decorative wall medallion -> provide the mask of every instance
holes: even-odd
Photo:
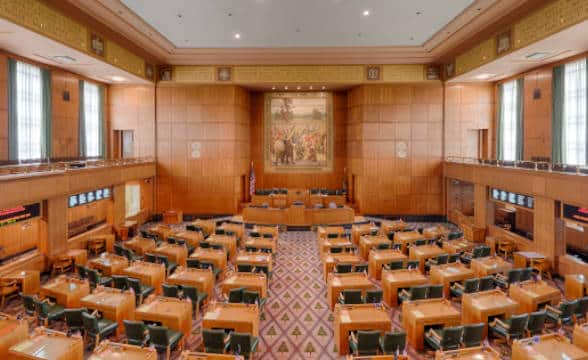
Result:
[[[232,77],[232,71],[231,67],[220,67],[218,68],[217,69],[217,81],[231,81]]]
[[[434,65],[428,65],[426,69],[426,79],[429,80],[439,80],[440,78],[440,70],[438,66]]]
[[[367,72],[366,70],[367,80],[373,81],[377,81],[381,79],[381,67],[378,65],[374,65],[372,66],[367,66]]]
[[[159,80],[162,81],[171,81],[172,79],[172,67],[170,66],[163,66],[159,68]]]
[[[446,78],[450,78],[454,76],[455,74],[455,64],[452,62],[453,63],[445,64],[445,72]]]
[[[510,51],[512,42],[511,39],[511,31],[509,30],[497,35],[497,39],[496,42],[497,46],[496,51],[497,55]]]
[[[190,143],[190,154],[191,158],[200,158],[201,156],[201,143],[199,142],[194,142]]]
[[[105,53],[105,44],[104,39],[100,36],[94,33],[92,33],[90,37],[90,51],[95,55],[99,56],[104,57]]]
[[[148,79],[153,81],[154,79],[154,65],[147,63],[145,65],[145,77]]]
[[[401,158],[406,158],[408,154],[408,146],[406,142],[403,142],[401,141],[396,143],[396,157]]]

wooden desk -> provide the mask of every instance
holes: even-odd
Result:
[[[429,300],[408,301],[402,302],[402,324],[407,333],[407,339],[408,343],[421,352],[424,347],[424,331],[425,327],[441,325],[445,327],[456,326],[460,324],[461,316],[460,312],[454,308],[449,300],[445,299],[427,299]]]
[[[230,329],[239,332],[252,334],[254,336],[259,336],[259,310],[258,306],[254,304],[234,303],[212,302],[209,305],[202,321],[202,328],[211,329],[215,328]]]
[[[195,352],[187,350],[180,355],[180,360],[246,360],[241,356],[230,354],[223,354],[207,353]]]
[[[535,252],[518,251],[513,253],[513,263],[515,268],[524,268],[529,267],[532,260],[539,259],[546,259],[545,255]]]
[[[192,258],[197,259],[202,262],[209,262],[214,265],[215,269],[220,269],[222,272],[220,277],[224,276],[225,270],[226,270],[227,260],[226,252],[222,249],[218,250],[210,248],[199,248],[189,257]]]
[[[160,322],[162,325],[174,330],[183,332],[184,336],[183,341],[190,335],[192,328],[192,303],[188,300],[182,300],[175,298],[163,297],[151,295],[147,299],[144,304],[140,305],[135,312],[135,318],[139,321],[143,321]]]
[[[444,251],[436,245],[424,245],[420,246],[411,246],[409,252],[409,259],[414,260],[419,260],[419,267],[422,273],[425,271],[425,264],[428,259],[437,257],[439,255],[444,253]]]
[[[225,222],[217,229],[221,229],[225,231],[225,232],[230,231],[234,232],[238,240],[240,239],[244,239],[245,231],[244,226],[243,224],[239,224],[233,223]]]
[[[29,332],[28,322],[25,320],[18,320],[12,316],[1,314],[0,317],[0,359],[8,359],[8,352],[10,347],[27,339]]]
[[[186,266],[186,262],[188,255],[187,247],[181,245],[165,243],[151,251],[155,254],[166,256],[170,262],[174,262],[181,266]]]
[[[85,249],[69,249],[66,254],[68,256],[72,259],[75,265],[83,265],[85,266],[87,262],[87,250]]]
[[[585,351],[588,351],[588,324],[586,323],[581,325],[577,324],[575,324],[573,332],[573,337],[572,335],[574,345],[578,346],[579,347]]]
[[[501,257],[497,256],[491,256],[489,257],[485,257],[472,259],[470,265],[471,268],[478,277],[482,277],[487,275],[491,275],[499,273],[506,273],[512,269],[512,264]]]
[[[257,252],[259,253],[252,253],[241,251],[235,259],[235,264],[238,265],[266,266],[271,272],[272,268],[272,263],[273,263],[271,254],[263,253]]]
[[[519,313],[528,313],[537,311],[538,305],[548,303],[552,305],[557,305],[561,299],[561,293],[558,289],[549,285],[543,281],[530,281],[517,284],[511,284],[509,288],[509,297],[516,301],[520,304]]]
[[[12,346],[9,350],[9,355],[11,360],[29,360],[33,359],[46,360],[83,360],[84,346],[82,338],[76,335],[69,337],[65,334],[60,332],[54,331],[39,327],[34,332],[30,338]]]
[[[337,302],[341,290],[356,289],[362,290],[364,296],[366,290],[375,288],[375,286],[368,278],[366,274],[360,273],[346,273],[340,274],[334,273],[330,273],[327,280],[328,294],[328,302],[331,310],[333,310],[335,305]]]
[[[110,253],[102,253],[98,257],[91,259],[88,263],[88,267],[90,268],[99,270],[104,276],[118,275],[122,273],[122,270],[129,266],[129,262],[125,257],[117,255]]]
[[[436,351],[435,360],[501,360],[500,354],[495,350],[489,347],[474,347],[472,348],[468,348],[450,351]]]
[[[461,253],[471,251],[477,244],[467,240],[463,239],[459,239],[455,240],[444,240],[442,243],[442,248],[445,252],[449,254],[456,253]]]
[[[374,304],[342,305],[337,303],[334,313],[334,323],[335,343],[340,355],[344,355],[349,353],[349,346],[348,339],[350,332],[360,330],[379,330],[382,334],[391,330],[392,322],[386,309],[382,306],[374,306]]]
[[[202,269],[178,267],[174,273],[167,278],[167,283],[182,286],[187,286],[196,287],[199,292],[207,293],[208,295],[206,302],[213,300],[215,281],[214,273],[208,269]]]
[[[372,249],[369,253],[368,260],[368,273],[370,277],[379,280],[381,279],[382,269],[384,265],[389,263],[392,261],[397,261],[399,260],[406,261],[408,257],[398,250],[389,249],[383,250]]]
[[[275,240],[266,238],[260,238],[248,237],[248,238],[245,242],[245,246],[248,247],[252,247],[258,249],[264,248],[268,248],[272,249],[272,253],[275,254],[277,253],[277,243]]]
[[[198,247],[200,243],[204,240],[204,237],[202,233],[198,231],[191,231],[186,230],[182,231],[175,232],[171,235],[173,238],[180,239],[186,241],[187,244],[194,247]]]
[[[153,226],[148,228],[147,231],[151,233],[156,234],[159,238],[159,239],[163,241],[167,241],[167,237],[171,235],[173,231],[171,227],[167,225],[158,224],[158,225]]]
[[[534,338],[530,338],[518,340],[514,340],[512,346],[512,360],[553,360],[557,359],[574,360],[588,360],[588,353],[573,344],[564,336],[556,334],[543,335],[538,337],[539,341],[536,343]]]
[[[432,239],[440,237],[447,237],[449,230],[445,227],[441,225],[437,225],[437,226],[430,227],[423,229],[423,233],[422,235],[427,239]]]
[[[444,289],[444,294],[447,298],[449,295],[449,289],[451,285],[455,282],[462,281],[466,279],[474,278],[475,276],[474,272],[470,269],[466,267],[467,266],[462,263],[455,262],[457,263],[451,263],[440,265],[435,266],[431,266],[430,272],[431,284],[442,284]]]
[[[463,294],[462,301],[462,324],[469,324],[484,323],[484,337],[487,335],[489,318],[499,316],[503,319],[507,319],[518,312],[519,303],[511,299],[504,293],[497,289],[485,291],[468,294]]]
[[[149,253],[153,251],[156,247],[156,242],[152,239],[148,238],[144,238],[140,236],[137,236],[123,243],[123,246],[131,250],[135,253],[139,255],[144,255],[145,253]]]
[[[370,234],[371,230],[374,226],[373,224],[370,223],[366,224],[352,225],[351,233],[352,235],[352,242],[356,245],[358,245],[361,236]],[[387,234],[383,234],[381,235],[385,235]]]
[[[410,231],[406,232],[397,232],[395,233],[393,243],[396,244],[401,244],[401,250],[405,253],[406,253],[408,245],[410,245],[416,241],[417,240],[424,239],[423,235],[416,231]]]
[[[110,233],[108,234],[92,235],[87,238],[87,242],[89,240],[103,240],[105,245],[106,251],[107,252],[113,252],[114,250],[115,235]]]
[[[163,220],[164,224],[178,224],[182,222],[183,220],[183,212],[180,210],[169,210],[163,212]]]
[[[382,270],[381,283],[383,291],[383,301],[392,308],[398,305],[398,292],[403,289],[407,289],[413,286],[423,285],[428,283],[428,278],[416,269],[402,269],[398,270]]]
[[[269,226],[255,225],[252,230],[254,232],[258,232],[262,238],[264,234],[272,234],[273,238],[277,240],[279,236],[279,230],[278,226]]]
[[[114,343],[104,339],[96,348],[87,360],[115,360],[119,359],[132,360],[157,360],[157,353],[154,348],[142,347],[126,344],[118,343]]]
[[[573,274],[569,275],[565,275],[565,296],[568,300],[577,299],[586,296],[586,290],[587,286],[586,277],[582,274]]]
[[[360,237],[359,244],[359,254],[364,260],[368,260],[368,257],[371,250],[376,247],[380,244],[386,244],[391,246],[392,242],[384,235],[364,235]]]
[[[354,244],[345,237],[339,237],[341,238],[325,239],[319,239],[319,250],[321,255],[325,254],[330,253],[330,249],[334,247],[340,247],[349,250],[354,248]]]
[[[340,237],[345,234],[345,230],[343,226],[318,226],[317,229],[317,238],[320,239],[322,238],[325,239],[328,237],[328,234],[336,234]]]
[[[382,221],[380,226],[381,232],[385,235],[386,235],[390,232],[394,231],[395,232],[401,231],[407,228],[409,226],[404,221],[400,220],[393,221],[385,220],[387,221]]]
[[[122,335],[125,331],[123,320],[134,320],[135,306],[135,294],[131,291],[122,291],[118,289],[103,287],[97,287],[92,294],[87,295],[80,300],[80,305],[91,310],[98,310],[102,315],[102,317],[118,323],[117,331],[117,335]]]
[[[23,293],[31,295],[39,293],[40,281],[40,271],[36,270],[24,270],[22,271],[14,271],[4,275],[2,275],[2,279],[9,280],[13,280],[17,282],[20,286]]]
[[[79,308],[81,298],[82,298],[90,293],[90,287],[88,281],[62,275],[49,281],[40,288],[39,297],[44,298],[49,297],[54,298],[57,303],[67,308]]]
[[[339,263],[355,264],[359,263],[363,261],[360,257],[352,253],[334,253],[336,254],[325,253],[322,259],[323,265],[323,271],[325,283],[327,281],[329,273],[333,272],[336,264]]]
[[[193,225],[202,228],[206,233],[210,235],[215,233],[216,225],[216,221],[213,219],[206,220],[198,219],[190,223]]]
[[[236,254],[237,244],[237,240],[236,236],[220,235],[214,235],[216,234],[210,236],[206,241],[212,245],[222,245],[224,249],[228,252],[229,258],[233,259]]]
[[[265,274],[261,273],[241,273],[237,272],[232,275],[223,281],[221,285],[221,290],[224,295],[227,295],[230,289],[244,287],[250,291],[257,291],[262,298],[267,298],[267,278]]]
[[[154,289],[154,293],[158,295],[162,293],[161,285],[165,281],[166,273],[166,266],[162,263],[159,264],[142,261],[136,261],[129,267],[125,268],[121,273],[127,276],[138,279],[140,280],[141,284],[153,287]]]

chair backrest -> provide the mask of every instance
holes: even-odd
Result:
[[[507,276],[507,280],[509,284],[519,282],[521,277],[522,269],[511,269],[510,271],[509,269]]]
[[[146,336],[145,332],[146,328],[145,324],[141,321],[123,320],[123,322],[127,339],[128,342],[133,345],[141,345],[145,342]]]
[[[252,246],[246,246],[245,248],[246,252],[257,252],[257,248]]]
[[[520,278],[520,280],[521,282],[531,280],[533,272],[533,269],[529,267],[527,268],[521,269]]]
[[[523,334],[527,324],[529,316],[528,314],[522,314],[518,315],[514,315],[510,318],[508,320],[510,327],[507,332],[512,336],[510,337],[521,337]]]
[[[199,265],[201,269],[212,269],[214,272],[215,266],[214,268],[214,263],[205,261],[200,261]]]
[[[157,263],[157,259],[155,254],[149,253],[145,253],[144,256],[145,261],[153,263]]]
[[[256,272],[261,273],[263,273],[269,276],[269,267],[264,265],[259,265],[255,267]]]
[[[474,278],[472,279],[466,279],[463,284],[463,292],[466,293],[473,293],[478,291],[480,279],[478,278]]]
[[[547,314],[546,315],[546,311],[539,311],[535,312],[532,312],[529,316],[528,322],[527,325],[527,330],[532,334],[530,335],[535,335],[541,333],[543,330]]]
[[[225,234],[225,230],[221,228],[217,228],[216,230],[215,228],[215,234],[218,235],[223,235]]]
[[[168,265],[169,267],[169,261],[167,256],[163,255],[161,255],[157,254],[156,257],[158,263],[163,263],[167,269]]]
[[[342,293],[344,304],[361,304],[362,302],[362,291],[357,289],[345,289],[340,293]]]
[[[375,355],[379,348],[380,331],[376,330],[367,331],[359,330],[357,333],[357,339],[358,343],[357,345],[358,351],[360,355]]]
[[[273,252],[272,248],[260,247],[260,252],[265,253],[271,254]]]
[[[330,249],[330,253],[341,253],[343,252],[343,248],[341,247],[331,247]]]
[[[145,230],[141,230],[140,232],[142,237],[145,238],[152,238],[152,234]]]
[[[204,328],[202,331],[204,345],[206,353],[223,353],[225,345],[224,342],[225,338],[225,334],[224,330],[220,329],[208,329]]]
[[[80,264],[77,264],[75,265],[78,273],[78,276],[82,279],[83,279],[87,278],[87,274],[86,267]]]
[[[429,286],[430,285],[421,285],[419,286],[415,286],[411,287],[409,292],[410,294],[409,300],[419,300],[426,299],[427,293]]]
[[[235,232],[231,230],[226,230],[225,233],[227,236],[235,236]]]
[[[436,260],[438,265],[446,264],[448,263],[449,255],[450,254],[442,254],[438,255]]]
[[[482,252],[481,257],[487,257],[491,255],[491,248],[488,246],[485,245],[481,247],[483,248]]]
[[[216,250],[220,250],[224,249],[223,245],[221,244],[211,244],[210,246],[211,248]]]
[[[414,245],[417,246],[422,246],[426,244],[426,240],[424,239],[419,239],[415,241],[414,240]]]
[[[576,316],[580,316],[585,317],[585,315],[588,310],[588,296],[586,296],[579,299],[578,300],[578,304],[575,310],[575,312]]]
[[[240,272],[251,272],[253,267],[251,266],[253,265],[245,264],[237,264],[237,271]]]
[[[391,270],[398,270],[402,269],[404,265],[404,261],[402,260],[394,260],[396,261],[391,261],[388,265]]]
[[[250,304],[254,304],[259,302],[259,298],[260,298],[259,292],[255,291],[252,291],[247,290],[243,291],[243,299],[242,297],[243,303]]]
[[[201,241],[199,244],[200,247],[203,248],[210,248],[210,243],[205,241]]]
[[[97,270],[95,269],[89,269],[89,267],[86,271],[87,273],[89,282],[94,285],[98,284],[100,280],[100,276]]]
[[[479,323],[475,324],[465,325],[463,331],[463,341],[462,341],[465,345],[465,347],[475,347],[480,346],[484,335],[485,323]]]
[[[187,261],[187,267],[190,268],[199,268],[200,261],[199,260],[199,259],[192,258],[188,258]]]
[[[26,312],[31,315],[31,314],[35,313],[36,309],[35,303],[35,299],[33,295],[25,294],[21,294],[21,295],[23,302],[24,307]]]
[[[183,246],[187,246],[185,245],[187,244],[185,239],[176,239],[176,244]]]
[[[393,241],[394,239],[395,232],[393,231],[389,232],[388,232],[387,236],[389,240]]]
[[[448,259],[448,263],[453,263],[457,262],[460,258],[460,253],[453,253],[449,255]]]
[[[562,302],[560,305],[560,312],[561,310],[560,318],[562,319],[566,319],[572,316],[574,313],[578,305],[578,300],[570,300],[572,301]]]
[[[82,313],[83,326],[87,333],[88,332],[94,334],[99,332],[98,324],[98,320],[97,317],[85,312]]]
[[[243,294],[245,290],[244,286],[239,288],[234,288],[229,290],[228,298],[228,302],[233,303],[239,303],[243,302]]]
[[[129,276],[121,275],[112,275],[112,277],[114,285],[115,288],[124,290],[125,289],[128,287],[127,281],[128,277]]]
[[[188,298],[195,304],[198,300],[198,290],[196,287],[190,286],[182,286],[182,292],[184,296]]]
[[[230,352],[234,353],[238,352],[239,354],[244,355],[251,353],[252,337],[249,333],[232,332],[230,340]]]
[[[479,291],[485,291],[493,289],[495,286],[494,277],[490,275],[489,276],[485,276],[481,278],[480,277],[479,287]]]
[[[367,290],[366,292],[365,303],[381,303],[383,298],[383,291],[379,289],[374,289],[376,290]]]
[[[127,279],[127,283],[130,288],[136,293],[134,294],[140,294],[141,292],[141,283],[139,279],[130,277],[128,278]]]
[[[173,244],[177,243],[177,239],[173,237],[169,236],[167,239],[167,242],[171,244]]]
[[[177,298],[179,294],[179,290],[177,285],[169,284],[164,284],[166,283],[162,284],[163,296]]]
[[[263,236],[263,238],[267,239],[271,239],[273,238],[273,234],[269,233],[264,233]]]
[[[376,248],[378,249],[376,250],[382,250],[389,249],[391,246],[391,244],[383,243],[379,243]]]
[[[382,346],[384,354],[393,354],[397,351],[401,354],[404,350],[406,346],[406,332],[402,331],[395,332],[388,332],[384,334],[383,341],[383,346]]]
[[[407,263],[407,268],[410,269],[418,269],[420,265],[420,260],[408,260]]]
[[[260,233],[256,231],[251,231],[249,234],[250,237],[256,237],[256,238],[260,237]]]
[[[366,263],[360,263],[353,266],[354,270],[354,272],[367,272],[368,270],[368,264]]]
[[[392,245],[392,249],[399,250],[401,250],[402,246],[402,244],[397,243],[393,243]]]
[[[453,350],[458,348],[461,341],[462,335],[464,330],[463,326],[457,326],[453,327],[447,327],[444,329],[442,338],[440,344],[442,350]]]
[[[472,254],[472,258],[478,258],[482,257],[484,250],[483,246],[479,246],[474,248]]]
[[[157,347],[166,347],[170,345],[168,335],[168,328],[163,326],[156,326],[151,325],[147,326],[149,334],[151,344]]]
[[[124,256],[124,249],[122,245],[120,244],[115,244],[113,245],[115,253],[115,254],[120,256]]]
[[[430,285],[429,288],[427,298],[443,298],[443,294],[444,286],[442,285]]]
[[[337,233],[328,233],[327,236],[328,239],[335,239],[339,237],[339,234]]]
[[[65,319],[66,323],[69,328],[81,328],[84,326],[83,323],[82,313],[87,312],[87,308],[72,308],[68,309],[64,310]]]
[[[48,304],[40,300],[36,299],[34,299],[35,309],[36,312],[38,317],[42,318],[46,318],[48,315]]]

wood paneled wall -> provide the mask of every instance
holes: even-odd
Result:
[[[348,162],[354,189],[354,197],[363,213],[372,214],[444,214],[442,190],[443,88],[440,83],[433,85],[373,85],[357,87],[349,92],[347,134]]]
[[[155,86],[149,85],[109,85],[107,104],[107,112],[112,130],[133,130],[134,149],[133,153],[134,157],[155,157],[156,152],[155,129]]]
[[[445,156],[471,157],[489,157],[493,146],[492,131],[495,108],[494,87],[492,83],[467,84],[446,84],[445,89],[445,123],[444,128],[445,150]],[[480,149],[486,149],[486,154],[480,153]],[[489,130],[484,133],[479,130]],[[484,147],[484,142],[488,145]]]
[[[474,216],[474,184],[468,182],[464,182],[448,179],[447,182],[447,191],[446,202],[447,214],[451,214],[452,210],[456,210],[467,216]]]
[[[535,70],[524,75],[524,159],[529,160],[535,157],[544,157],[551,158],[552,108],[552,67]],[[537,93],[540,97],[535,99],[533,94]]]
[[[57,70],[53,70],[51,75],[52,93],[52,158],[73,158],[78,157],[79,153],[79,78],[68,72]],[[64,100],[64,91],[69,92],[69,100]]]
[[[333,97],[334,161],[334,167],[332,172],[324,173],[264,173],[264,93],[251,93],[251,158],[254,162],[254,166],[256,177],[256,189],[277,187],[306,189],[324,187],[322,188],[337,189],[342,188],[344,169],[346,165],[346,130],[345,126],[347,113],[347,94],[344,92],[333,93]]]
[[[231,86],[160,85],[157,88],[157,154],[158,158],[157,205],[158,212],[173,208],[182,210],[188,214],[208,214],[237,213],[244,191],[248,169],[250,145],[250,101],[248,92],[240,87]],[[199,157],[192,157],[193,146],[200,146]]]
[[[8,150],[9,146],[8,141],[8,57],[4,54],[0,53],[0,162],[3,161],[8,160]]]

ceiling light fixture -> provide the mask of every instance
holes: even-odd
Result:
[[[126,81],[126,78],[119,76],[112,76],[110,77],[112,81],[118,82],[122,82]]]
[[[363,12],[363,16],[366,17],[370,15],[370,10],[364,10]]]
[[[545,58],[552,54],[550,53],[552,52],[543,51],[541,52],[535,52],[530,54],[526,56],[527,59],[534,60],[540,60]]]
[[[288,86],[284,86],[284,90],[288,90]]]
[[[272,90],[276,90],[276,86],[272,86]]]
[[[325,90],[326,88],[326,86],[322,86],[322,88],[320,89]]]
[[[312,84],[310,87],[309,85],[309,89],[312,90],[313,88]]]
[[[420,11],[416,11],[416,15],[418,16],[422,15],[422,12]]]
[[[235,39],[240,39],[241,38],[241,34],[239,33],[235,33],[234,36]]]
[[[485,80],[495,76],[495,74],[491,74],[485,73],[484,74],[480,74],[474,77],[477,79],[481,80]]]
[[[56,62],[62,64],[72,64],[76,62],[76,59],[72,57],[65,55],[61,55],[57,56],[52,56],[51,58]]]
[[[297,86],[297,90],[300,90],[302,88],[299,86]]]

